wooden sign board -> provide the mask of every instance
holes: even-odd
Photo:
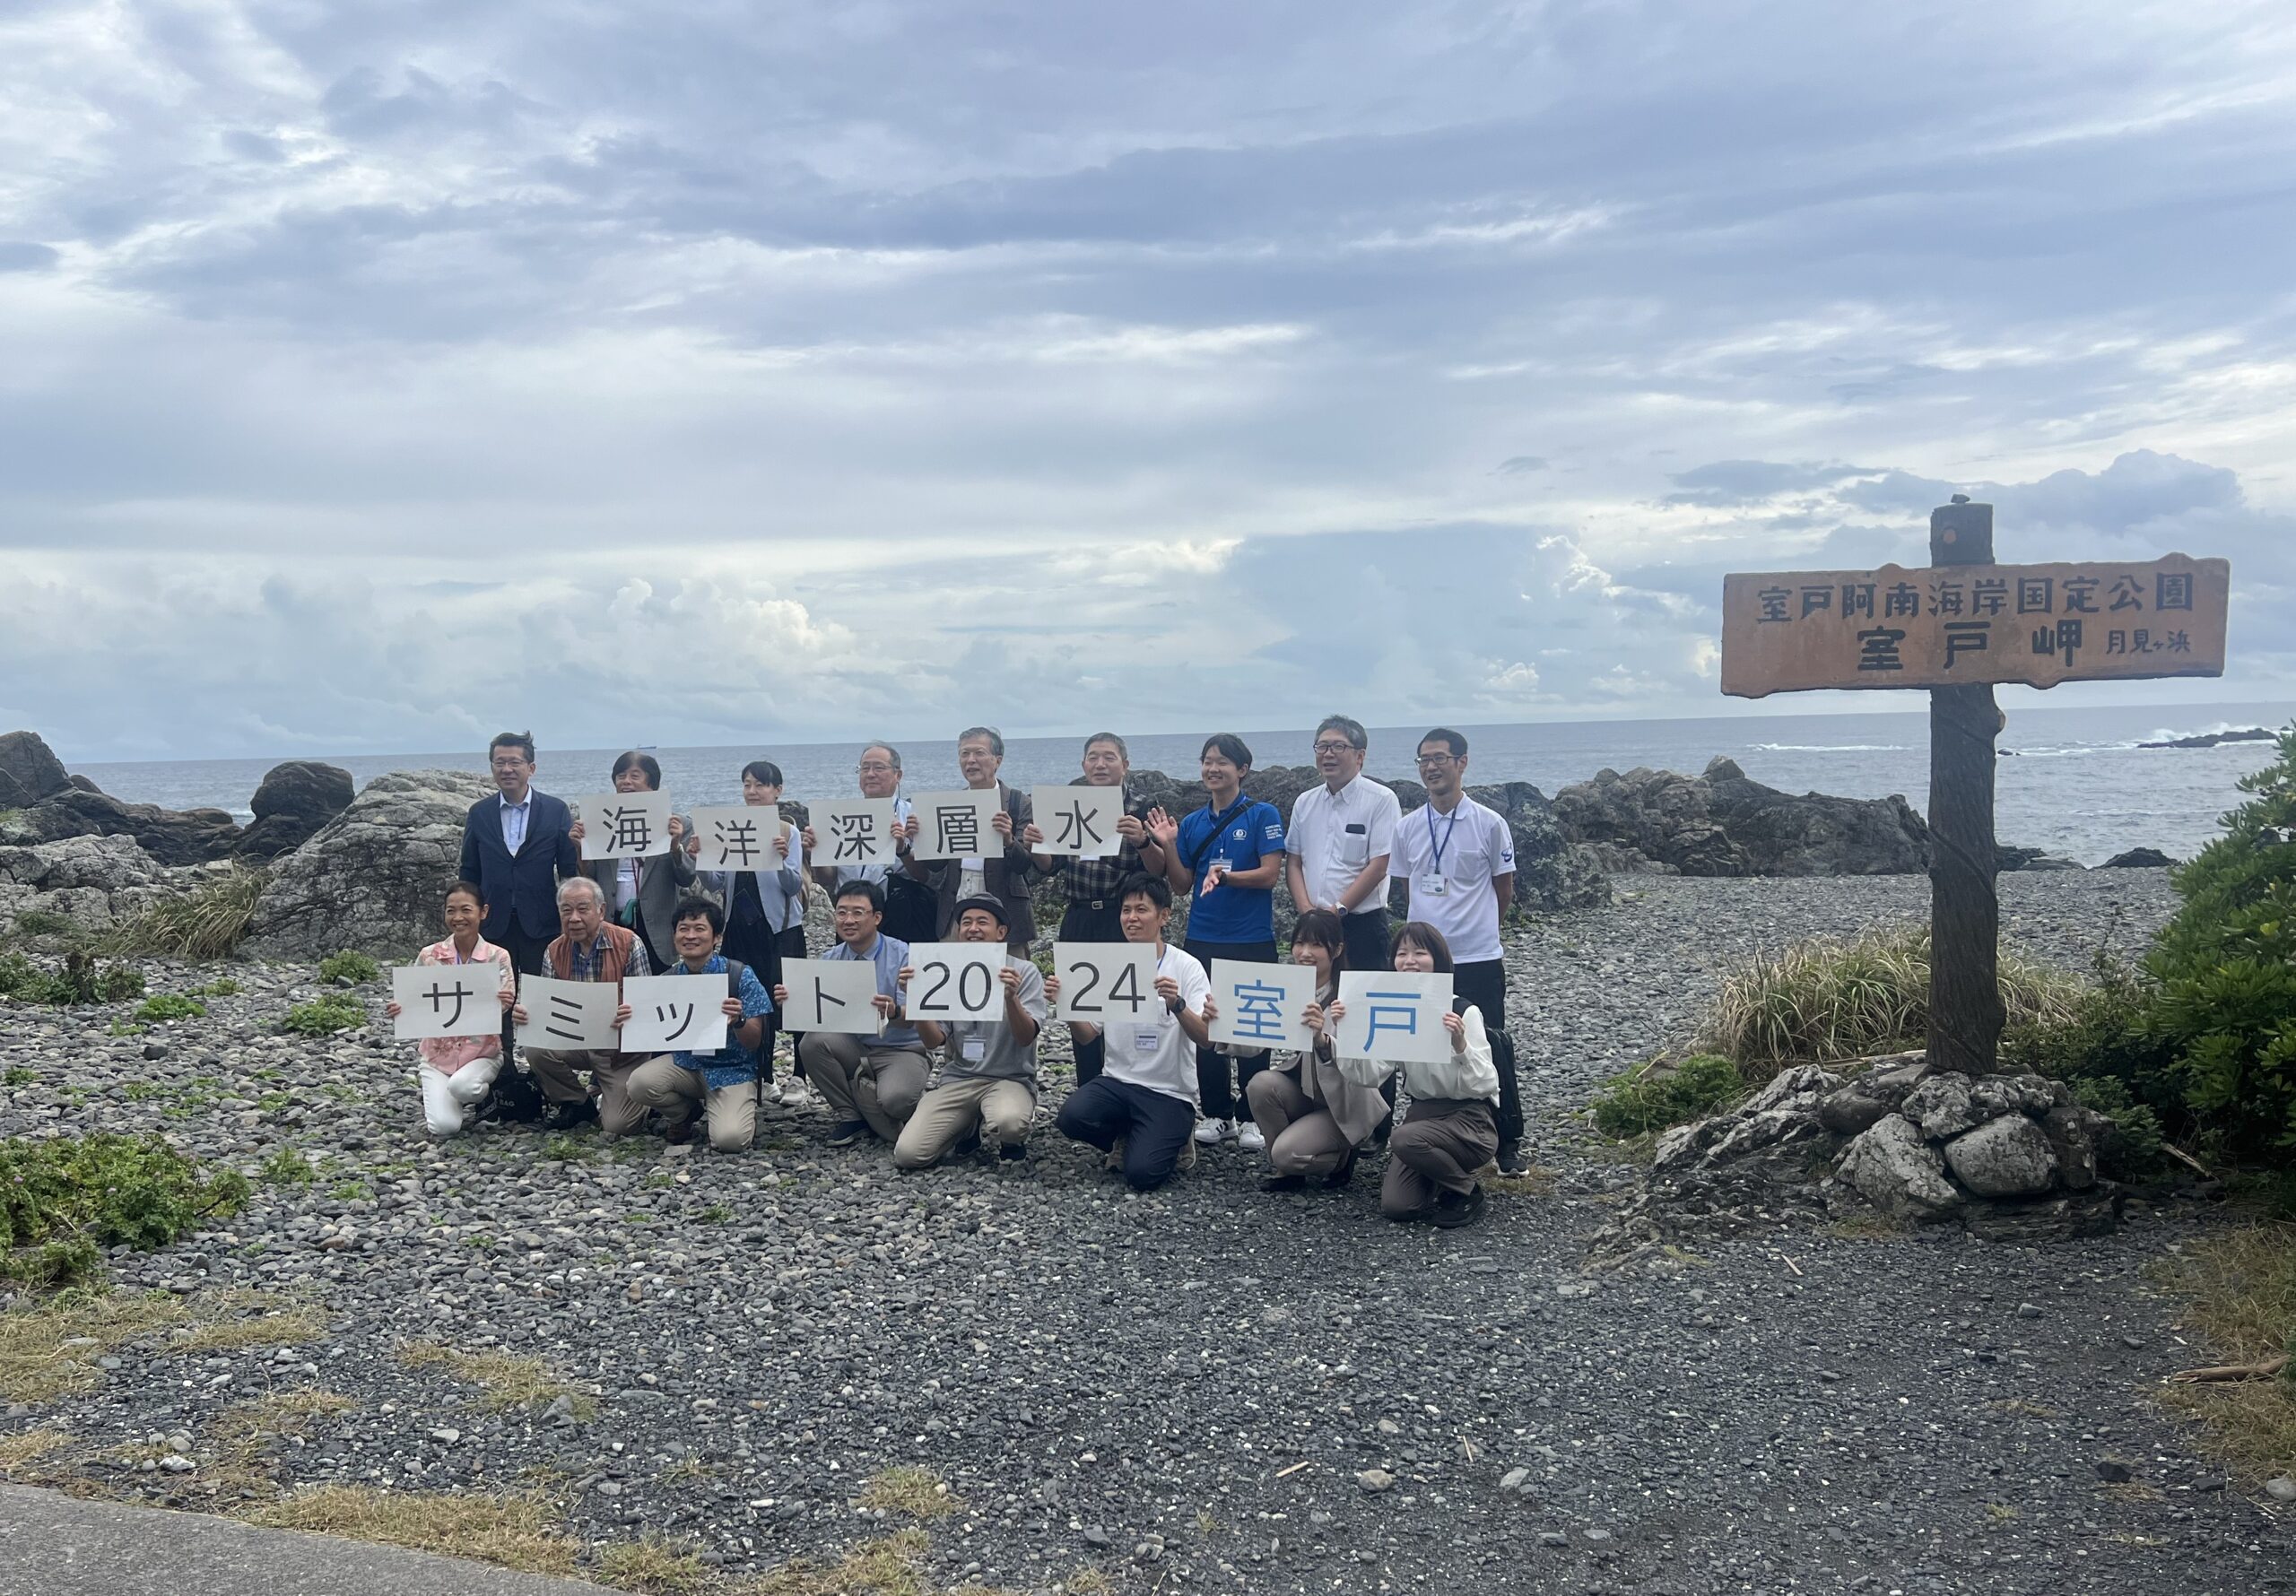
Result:
[[[2222,675],[2226,646],[2229,561],[2171,554],[2152,562],[1952,566],[1932,568],[1728,575],[1725,581],[1721,690],[1745,698],[1813,689],[1908,689],[2016,683],[2044,689],[2063,681]]]

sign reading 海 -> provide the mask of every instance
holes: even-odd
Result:
[[[1950,566],[1920,569],[1734,574],[1725,577],[1721,690],[1748,698],[1811,689],[1889,689],[2018,683],[2043,689],[2067,681],[2222,675],[2224,667],[2230,563],[2173,554],[2148,563]]]
[[[658,792],[617,793],[581,798],[573,802],[584,831],[579,842],[580,857],[586,861],[641,857],[667,852],[672,843],[667,828],[673,811],[670,795]]]

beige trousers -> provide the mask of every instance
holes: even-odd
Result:
[[[667,1128],[680,1129],[691,1123],[698,1108],[706,1112],[709,1140],[713,1149],[725,1154],[748,1150],[754,1141],[759,1087],[754,1080],[717,1089],[707,1089],[702,1073],[682,1066],[665,1054],[647,1060],[631,1077],[628,1089],[631,1101],[640,1109],[662,1113]]]
[[[1496,1156],[1498,1138],[1493,1106],[1486,1100],[1415,1099],[1390,1136],[1388,1161],[1381,1192],[1382,1213],[1394,1219],[1414,1219],[1432,1210],[1440,1191],[1466,1195],[1477,1185],[1474,1172]]]
[[[600,1133],[609,1136],[625,1134],[641,1123],[648,1109],[631,1102],[630,1081],[647,1059],[643,1056],[603,1050],[559,1051],[526,1049],[522,1054],[545,1097],[552,1102],[578,1103],[591,1094],[596,1097]],[[591,1077],[587,1089],[578,1076],[586,1070]]]
[[[807,1033],[799,1047],[805,1075],[840,1121],[864,1121],[879,1138],[888,1142],[895,1141],[926,1091],[930,1063],[921,1047],[883,1047],[867,1037],[845,1033]]]
[[[1353,1151],[1345,1134],[1328,1110],[1309,1100],[1292,1074],[1271,1068],[1254,1075],[1246,1087],[1246,1097],[1254,1120],[1266,1141],[1269,1163],[1278,1175],[1327,1175],[1337,1170]]]
[[[968,1078],[945,1082],[926,1092],[899,1135],[892,1158],[897,1168],[921,1169],[939,1160],[969,1132],[978,1128],[984,1144],[992,1150],[1024,1141],[1034,1111],[1036,1097],[1026,1082],[1006,1079]]]

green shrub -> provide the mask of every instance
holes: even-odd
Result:
[[[321,981],[330,984],[348,986],[373,982],[378,978],[380,971],[377,961],[366,954],[352,950],[344,950],[326,957],[319,963],[317,974]]]
[[[161,994],[147,999],[135,1010],[135,1019],[148,1024],[170,1020],[205,1017],[206,1011],[204,1004],[192,998],[175,994]]]
[[[230,1170],[205,1176],[198,1165],[156,1137],[137,1138],[97,1132],[82,1138],[0,1141],[0,1274],[43,1289],[79,1283],[94,1272],[102,1249],[125,1245],[145,1251],[168,1245],[200,1225],[235,1213],[251,1193],[246,1178]]]
[[[1590,1106],[1596,1123],[1605,1135],[1621,1140],[1640,1136],[1709,1115],[1744,1094],[1748,1086],[1733,1060],[1715,1054],[1700,1054],[1673,1062],[1649,1060],[1606,1080]]]
[[[280,1146],[259,1166],[258,1174],[267,1184],[283,1186],[309,1187],[317,1178],[316,1169],[300,1151],[290,1146]]]
[[[15,1065],[0,1071],[0,1084],[11,1088],[25,1086],[34,1083],[38,1079],[37,1071],[27,1066]]]
[[[82,927],[65,915],[52,909],[32,908],[19,914],[14,919],[14,930],[18,935],[26,938],[49,939],[75,943],[83,939],[85,932]]]
[[[1828,1063],[1922,1045],[1927,1030],[1930,970],[1928,926],[1902,924],[1875,926],[1849,940],[1815,939],[1793,944],[1776,955],[1761,955],[1724,979],[1694,1041],[1697,1049],[1732,1058],[1748,1084],[1759,1084],[1791,1063]],[[2084,984],[2066,972],[2005,950],[1999,963],[2002,994],[2013,1025],[2056,1021],[2069,1015],[2081,1000]]]
[[[96,995],[101,1002],[122,1002],[143,997],[146,989],[146,981],[141,971],[132,967],[116,964],[103,969],[96,983]]]
[[[256,905],[268,879],[265,872],[236,867],[190,891],[159,899],[102,938],[102,950],[114,955],[151,956],[201,961],[224,958],[235,949],[252,927]]]
[[[2296,725],[2281,736],[2276,762],[2239,784],[2252,798],[2223,819],[2226,831],[2171,878],[2184,903],[2147,956],[2146,968],[2158,985],[2147,1032],[2170,1057],[2184,1115],[2205,1141],[2229,1159],[2282,1167],[2296,1166]]]
[[[100,966],[86,951],[69,951],[60,970],[50,970],[16,952],[0,953],[0,993],[20,1002],[59,1005],[128,1001],[144,995],[144,980],[140,971],[125,965]]]
[[[242,989],[235,980],[226,977],[213,981],[196,990],[198,995],[220,997],[237,995]]]
[[[326,1035],[363,1026],[368,1017],[362,1000],[347,993],[326,993],[314,1001],[292,1007],[281,1021],[282,1028],[290,1032],[309,1036]]]

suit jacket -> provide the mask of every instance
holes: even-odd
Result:
[[[472,806],[465,823],[458,876],[479,886],[488,906],[482,932],[487,941],[501,943],[509,935],[513,923],[530,939],[547,942],[561,930],[555,900],[559,883],[579,872],[578,850],[570,836],[571,814],[563,800],[532,790],[526,833],[517,855],[512,856],[502,837],[500,794],[491,794]]]
[[[651,855],[638,861],[641,867],[637,908],[645,926],[651,950],[667,956],[674,927],[673,917],[676,904],[696,880],[698,871],[681,837],[666,854]],[[620,859],[582,861],[579,870],[599,885],[610,915],[613,910]]]
[[[1031,885],[1040,874],[1020,835],[1032,821],[1032,802],[1028,794],[1009,787],[999,779],[997,785],[1001,806],[1013,821],[1013,838],[1001,854],[994,854],[983,861],[983,883],[987,892],[999,899],[1005,908],[1009,951],[1024,955],[1035,935]],[[938,936],[946,941],[952,936],[963,872],[961,862],[952,861],[935,867],[933,878]]]

